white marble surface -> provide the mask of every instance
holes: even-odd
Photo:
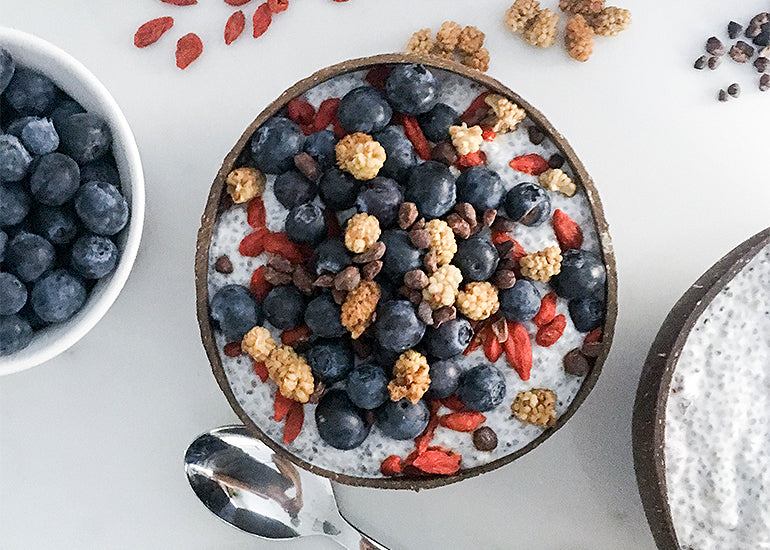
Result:
[[[575,417],[543,446],[506,468],[458,485],[417,494],[341,488],[341,504],[353,520],[396,550],[411,548],[581,550],[654,549],[637,493],[631,458],[631,410],[639,372],[648,347],[668,309],[695,278],[732,247],[767,225],[770,191],[763,162],[769,145],[770,95],[756,92],[757,73],[726,60],[717,72],[698,73],[690,68],[707,36],[722,31],[731,17],[746,20],[767,5],[763,0],[746,0],[739,5],[718,0],[667,2],[626,1],[635,18],[633,29],[618,38],[599,40],[594,57],[584,66],[569,60],[560,48],[536,53],[507,33],[500,20],[508,1],[474,3],[457,0],[352,0],[344,5],[325,0],[296,0],[258,42],[245,36],[228,49],[220,41],[223,22],[231,10],[219,0],[203,0],[194,8],[176,8],[157,1],[1,0],[0,22],[43,36],[81,59],[112,91],[133,126],[145,164],[148,200],[145,237],[134,271],[122,295],[101,323],[69,352],[41,367],[0,379],[0,545],[4,550],[109,548],[232,549],[274,547],[232,529],[209,514],[189,490],[181,465],[185,446],[201,431],[236,420],[213,380],[201,347],[195,318],[192,267],[196,231],[209,185],[222,159],[248,122],[281,91],[316,69],[344,59],[400,49],[414,29],[453,19],[485,29],[492,58],[490,73],[537,105],[572,143],[598,184],[612,229],[620,273],[621,311],[615,345],[598,386]],[[152,48],[137,51],[130,42],[135,28],[149,18],[167,14],[177,17],[177,27]],[[207,45],[203,57],[183,74],[173,66],[174,40],[189,30],[200,33]],[[725,105],[715,102],[716,91],[737,79],[744,85],[744,96]],[[333,548],[333,544],[293,542],[283,548]]]

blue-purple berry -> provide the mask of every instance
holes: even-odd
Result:
[[[117,234],[126,226],[129,216],[129,210],[127,201],[114,186],[107,183],[93,181],[80,186],[74,198],[74,204],[77,215],[86,227],[92,232],[99,235],[110,236]]]
[[[41,204],[49,206],[60,206],[69,201],[76,193],[80,185],[80,171],[76,162],[68,156],[61,153],[50,153],[39,158],[36,163],[30,179],[30,190],[35,200]]]
[[[58,129],[62,150],[75,160],[79,164],[85,164],[100,159],[109,151],[112,144],[112,135],[109,127],[103,118],[93,113],[78,113],[68,117],[60,124]]]
[[[7,247],[5,261],[7,269],[25,283],[35,281],[54,266],[56,255],[54,247],[43,237],[24,231],[22,231],[12,238]]]
[[[255,131],[250,141],[251,155],[256,167],[268,174],[280,174],[294,167],[294,156],[302,152],[305,139],[302,131],[297,124],[285,117],[272,117]]]
[[[21,181],[25,177],[32,162],[32,157],[18,138],[9,134],[4,134],[0,136],[0,182],[16,182]]]
[[[119,254],[117,247],[113,241],[106,237],[95,235],[83,235],[74,242],[71,252],[71,268],[79,275],[85,279],[101,279],[113,271],[117,265]]]

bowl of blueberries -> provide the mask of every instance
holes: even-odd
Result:
[[[136,256],[141,236],[144,214],[144,181],[140,157],[132,132],[117,103],[97,78],[73,57],[44,40],[19,31],[0,27],[0,375],[22,370],[50,360],[77,342],[102,318],[124,286]]]

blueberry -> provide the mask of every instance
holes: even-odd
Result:
[[[443,103],[437,103],[433,108],[417,117],[418,122],[426,138],[432,142],[437,143],[446,141],[450,138],[449,131],[449,127],[457,124],[459,117],[458,112],[448,105]]]
[[[14,136],[22,140],[22,132],[24,128],[29,122],[37,120],[43,120],[39,117],[31,116],[26,116],[24,117],[16,118],[10,122],[6,128],[6,133]]]
[[[606,269],[601,259],[596,255],[588,251],[571,249],[564,252],[560,273],[551,279],[551,285],[558,295],[568,299],[589,296],[604,288],[606,277]]]
[[[33,231],[55,245],[64,245],[70,243],[74,238],[77,233],[78,229],[75,217],[69,208],[44,206],[39,204],[35,209],[31,217],[32,227]]]
[[[482,412],[492,410],[502,402],[506,393],[506,384],[504,376],[494,365],[484,364],[472,368],[463,374],[458,391],[458,395],[464,404],[470,409]]]
[[[310,203],[306,203],[293,207],[287,215],[285,222],[285,232],[288,238],[295,242],[304,243],[308,243],[314,245],[318,244],[326,238],[328,230],[324,213],[317,205]]]
[[[491,209],[498,209],[503,198],[504,188],[502,180],[498,173],[483,166],[477,166],[463,171],[457,179],[457,202],[466,202],[471,204],[478,213]]]
[[[0,316],[11,315],[18,313],[27,302],[27,291],[26,287],[17,277],[10,273],[4,273],[0,272]]]
[[[71,254],[71,266],[76,273],[85,279],[101,279],[113,271],[117,264],[119,255],[117,247],[113,241],[106,237],[95,235],[83,235],[76,240],[72,247]]]
[[[332,167],[336,164],[336,154],[335,147],[338,140],[331,130],[323,130],[306,137],[304,144],[304,151],[311,155],[319,164],[324,169],[328,169]]]
[[[431,382],[426,397],[432,399],[443,399],[455,393],[459,386],[463,371],[462,368],[462,358],[456,357],[433,362],[430,365],[430,374]]]
[[[526,182],[517,185],[510,190],[507,194],[504,201],[504,206],[509,218],[514,221],[519,222],[527,226],[539,226],[549,218],[551,210],[551,202],[545,190],[538,185],[530,182]]]
[[[350,174],[342,171],[337,168],[331,168],[322,175],[318,185],[318,191],[321,198],[325,205],[335,211],[349,209],[355,205],[361,183]]]
[[[71,98],[65,98],[57,103],[51,112],[50,117],[53,122],[57,132],[59,132],[64,121],[72,115],[85,112],[82,106]]]
[[[420,214],[427,218],[437,218],[447,213],[454,205],[456,201],[456,186],[455,179],[448,167],[441,163],[434,161],[428,161],[414,167],[411,171],[406,186],[405,199],[415,203]]]
[[[341,321],[341,307],[335,303],[331,295],[325,293],[311,300],[306,309],[304,315],[305,323],[314,335],[324,338],[332,338],[344,336],[347,332]]]
[[[77,113],[66,118],[58,127],[62,150],[75,160],[79,164],[84,164],[102,158],[110,148],[112,143],[112,137],[110,129],[106,122],[98,115],[91,113]]]
[[[212,319],[222,332],[228,341],[239,341],[250,330],[262,322],[262,313],[259,306],[247,288],[236,284],[224,286],[213,295],[210,306]]]
[[[275,179],[274,186],[274,193],[276,198],[285,208],[290,209],[301,204],[310,202],[315,198],[317,190],[315,184],[299,172],[295,170],[291,170],[281,174]]]
[[[298,327],[302,324],[305,308],[305,299],[301,292],[294,286],[277,286],[270,290],[262,304],[262,308],[266,319],[274,326],[280,329],[290,329]]]
[[[26,175],[32,161],[32,157],[17,137],[8,134],[4,134],[0,136],[0,182],[16,182],[22,180]]]
[[[61,206],[72,198],[80,185],[80,173],[78,165],[72,158],[60,153],[51,153],[39,158],[30,178],[30,189],[34,197],[39,203],[50,206]]]
[[[462,242],[458,245],[458,249],[453,259],[453,263],[460,269],[464,281],[485,281],[491,277],[495,271],[499,262],[499,256],[497,250],[487,236],[483,235],[476,235]]]
[[[338,339],[332,340],[318,339],[306,353],[306,358],[308,363],[311,368],[313,377],[327,384],[331,384],[344,378],[353,367],[354,363],[354,356],[352,350],[349,345]]]
[[[531,320],[539,311],[541,304],[541,299],[540,294],[537,288],[531,281],[520,279],[515,282],[513,287],[499,291],[500,312],[508,319],[512,321],[523,322]]]
[[[384,434],[392,439],[401,440],[413,439],[422,433],[428,425],[429,419],[429,409],[425,402],[421,400],[414,404],[405,398],[398,401],[388,401],[376,410],[377,425]]]
[[[430,355],[439,359],[446,359],[462,353],[469,345],[474,333],[470,323],[465,318],[458,318],[442,323],[438,328],[428,327],[426,331],[424,341],[426,349]]]
[[[25,190],[20,184],[0,182],[0,227],[7,227],[16,225],[22,222],[27,215],[30,208],[31,198]]]
[[[15,353],[25,348],[30,344],[33,335],[32,329],[27,321],[18,315],[10,315],[8,316],[0,316],[0,356],[6,356]]]
[[[421,64],[403,64],[395,67],[387,79],[385,89],[388,100],[396,111],[412,115],[418,115],[426,112],[433,108],[438,101],[438,88],[434,75]]]
[[[37,118],[28,122],[23,128],[21,132],[21,138],[28,151],[36,155],[43,155],[51,153],[57,149],[59,145],[59,136],[51,120],[44,118]]]
[[[8,241],[8,235],[4,231],[0,230],[0,263],[4,262],[6,248]]]
[[[343,96],[338,106],[337,117],[344,129],[351,133],[360,132],[371,134],[385,128],[390,121],[392,114],[392,108],[377,90],[369,86],[364,86],[353,89]]]
[[[86,227],[95,234],[106,236],[111,236],[116,234],[124,228],[128,222],[129,210],[127,201],[114,186],[104,182],[97,182],[93,181],[80,186],[74,198],[74,204],[77,215]]]
[[[349,399],[358,407],[369,410],[375,409],[385,403],[389,398],[389,392],[388,388],[389,380],[388,376],[383,368],[378,365],[370,364],[365,364],[358,366],[349,372],[346,379],[346,389]]]
[[[57,88],[49,78],[36,71],[19,67],[5,90],[5,100],[21,115],[35,115],[40,116],[48,113],[53,106],[57,93]]]
[[[315,411],[315,419],[319,435],[326,443],[335,448],[343,450],[348,450],[359,446],[368,436],[371,426],[365,418],[364,413],[353,404],[343,390],[335,389],[324,393],[320,399]]]
[[[6,256],[7,269],[16,275],[24,282],[33,282],[54,266],[56,254],[53,246],[44,238],[34,234],[23,231],[11,239],[7,247]]]
[[[405,136],[402,129],[395,126],[389,126],[381,131],[373,135],[374,139],[379,142],[386,152],[386,159],[380,173],[384,176],[401,181],[406,180],[412,167],[419,163],[419,159],[413,145]]]
[[[604,322],[606,306],[603,294],[595,294],[581,297],[570,300],[568,306],[570,316],[577,330],[581,332],[589,332],[602,326]]]
[[[116,187],[120,187],[121,182],[117,169],[110,163],[103,159],[88,163],[80,167],[80,175],[81,183],[87,183],[93,181],[98,181],[108,183]]]
[[[398,211],[400,205],[404,200],[403,192],[398,184],[392,179],[380,176],[377,176],[365,184],[359,192],[356,201],[356,206],[359,212],[364,212],[374,216],[378,219],[381,228],[387,228],[394,224],[397,219]]]
[[[9,52],[5,48],[0,48],[0,95],[6,89],[14,74],[15,70],[15,63]]]
[[[404,300],[397,300],[382,304],[378,310],[375,325],[375,336],[380,346],[387,350],[402,353],[419,343],[425,332],[425,324],[419,320],[411,303]]]
[[[322,243],[316,248],[315,269],[317,276],[326,273],[336,274],[352,264],[352,260],[343,242],[338,239],[331,239]]]
[[[375,339],[372,344],[372,353],[371,357],[377,365],[384,368],[387,372],[391,372],[397,360],[401,354],[400,352],[384,349]]]
[[[59,269],[47,273],[34,284],[30,297],[30,302],[34,311],[40,319],[48,323],[59,323],[65,321],[81,309],[86,300],[87,294],[86,288],[80,279],[64,269]]]
[[[392,280],[395,284],[400,285],[403,280],[404,275],[409,271],[421,268],[422,264],[422,253],[416,248],[412,244],[406,231],[393,229],[384,231],[381,235],[380,239],[386,246],[386,250],[382,259],[383,263],[382,273]]]
[[[302,152],[305,138],[299,126],[289,119],[282,117],[272,117],[254,132],[250,142],[252,159],[256,166],[265,173],[272,174],[281,174],[294,166],[294,156]],[[300,202],[308,202],[304,200]]]

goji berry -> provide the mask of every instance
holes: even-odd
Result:
[[[233,341],[235,342],[230,342],[225,345],[223,349],[225,355],[229,357],[237,357],[242,354],[241,343],[240,341]]]
[[[465,409],[465,405],[460,398],[455,393],[449,396],[440,400],[442,405],[446,407],[455,412],[461,411]]]
[[[517,171],[538,176],[550,168],[548,161],[538,154],[533,153],[516,157],[509,162],[510,167]]]
[[[460,117],[460,123],[464,122],[470,126],[474,125],[484,118],[490,107],[485,101],[486,98],[489,94],[489,92],[484,92],[474,99],[466,110]]]
[[[340,98],[328,98],[321,102],[317,111],[314,123],[314,130],[317,132],[325,129],[336,120],[337,114],[337,109],[340,102]]]
[[[378,65],[368,71],[365,77],[365,81],[378,90],[384,90],[387,79],[393,68],[386,65]]]
[[[288,102],[287,108],[288,112],[288,118],[301,126],[312,124],[316,116],[315,108],[310,103],[303,99],[299,98],[294,98]]]
[[[294,441],[301,432],[304,421],[304,408],[302,404],[294,401],[287,415],[284,428],[283,439],[284,444],[286,445]]]
[[[336,138],[340,139],[347,135],[347,132],[340,122],[340,121],[335,118],[332,122],[333,132]]]
[[[559,244],[562,250],[571,249],[579,249],[583,243],[583,234],[581,229],[577,223],[567,214],[560,209],[556,209],[553,214],[552,219],[552,225]]]
[[[587,334],[584,339],[584,344],[588,344],[595,343],[601,341],[602,337],[602,328],[597,328]]]
[[[224,31],[224,38],[226,45],[230,45],[234,41],[241,35],[245,27],[245,15],[242,10],[238,10],[229,17],[226,23]]]
[[[270,10],[274,13],[279,13],[285,11],[289,6],[289,0],[267,0],[268,6],[269,4]]]
[[[252,0],[224,0],[225,3],[231,6],[241,6],[246,4]]]
[[[239,251],[241,255],[249,257],[255,257],[261,254],[265,249],[264,247],[265,239],[269,234],[268,230],[264,228],[258,228],[252,233],[243,238],[239,246]]]
[[[462,353],[466,356],[477,350],[481,345],[483,341],[483,331],[477,329],[471,341],[468,346]]]
[[[475,411],[462,411],[460,412],[454,412],[440,417],[440,425],[452,430],[462,432],[471,432],[478,428],[482,423],[486,421],[486,417],[482,413]]]
[[[272,21],[272,12],[267,2],[265,2],[258,7],[253,17],[253,37],[258,38],[265,33]]]
[[[286,236],[285,233],[268,233],[264,238],[264,250],[271,253],[280,255],[287,259],[293,263],[302,263],[304,256],[299,247]]]
[[[514,247],[511,252],[512,256],[511,259],[518,263],[520,259],[526,255],[526,251],[520,243],[514,239]]]
[[[260,379],[263,383],[266,382],[269,376],[269,373],[266,366],[264,362],[261,362],[254,360],[253,364],[255,373]]]
[[[417,449],[415,449],[404,459],[403,464],[404,468],[405,468],[412,465],[414,461],[419,455],[420,454]]]
[[[197,4],[197,0],[161,0],[161,2],[177,6],[186,6],[193,5]]]
[[[482,139],[489,142],[494,141],[496,137],[496,133],[492,128],[484,127],[482,130]]]
[[[451,475],[457,472],[460,466],[461,455],[452,452],[439,447],[431,447],[423,453],[419,454],[411,464],[425,473],[444,475]]]
[[[532,350],[530,336],[525,327],[521,323],[509,322],[509,337],[505,343],[505,351],[507,360],[523,381],[529,380],[532,363]]]
[[[431,148],[420,127],[415,117],[407,115],[403,115],[403,125],[406,137],[411,141],[419,157],[424,160],[429,160],[431,155]]]
[[[134,36],[134,45],[139,48],[144,48],[154,43],[167,31],[173,27],[175,20],[171,17],[161,17],[149,21],[140,26],[137,30]]]
[[[327,222],[328,234],[327,233],[328,238],[336,238],[342,236],[343,233],[336,214],[332,209],[326,208],[324,211],[325,218]]]
[[[498,245],[508,241],[512,241],[513,239],[508,232],[504,231],[491,231],[491,240],[493,244]]]
[[[383,460],[381,464],[380,470],[383,475],[388,476],[394,476],[401,473],[403,470],[403,461],[401,457],[397,455],[390,455]]]
[[[541,327],[536,334],[536,343],[542,347],[549,347],[557,342],[561,337],[566,327],[566,318],[564,314],[556,315],[551,322]]]
[[[545,326],[553,320],[556,314],[557,295],[554,293],[547,293],[542,299],[540,308],[537,314],[533,317],[532,321],[536,326],[541,327]]]
[[[490,362],[494,363],[500,358],[503,353],[503,347],[499,341],[490,333],[486,335],[484,345],[484,352],[486,357]]]
[[[429,446],[435,434],[435,430],[439,423],[438,411],[442,403],[433,400],[430,404],[430,411],[429,422],[422,434],[415,439],[416,449],[418,453],[424,452]]]
[[[456,166],[461,169],[464,168],[468,168],[481,165],[486,163],[487,159],[486,155],[483,151],[479,150],[478,151],[464,155],[460,156],[456,162]]]
[[[266,226],[266,212],[264,203],[261,197],[255,197],[249,201],[247,209],[247,221],[250,226],[256,229],[265,228]]]
[[[250,282],[250,289],[252,293],[260,302],[263,301],[271,288],[271,285],[266,280],[264,274],[265,270],[264,266],[259,266],[253,273]]]
[[[177,43],[176,56],[176,63],[177,67],[183,70],[185,69],[200,56],[203,50],[203,44],[200,38],[194,33],[188,33],[180,38]]]
[[[274,404],[274,420],[278,422],[282,421],[285,418],[295,401],[289,399],[283,396],[280,391],[276,391],[275,395]]]
[[[281,335],[281,343],[288,346],[292,346],[299,341],[308,339],[312,331],[306,326],[302,325],[292,329],[285,330]]]

